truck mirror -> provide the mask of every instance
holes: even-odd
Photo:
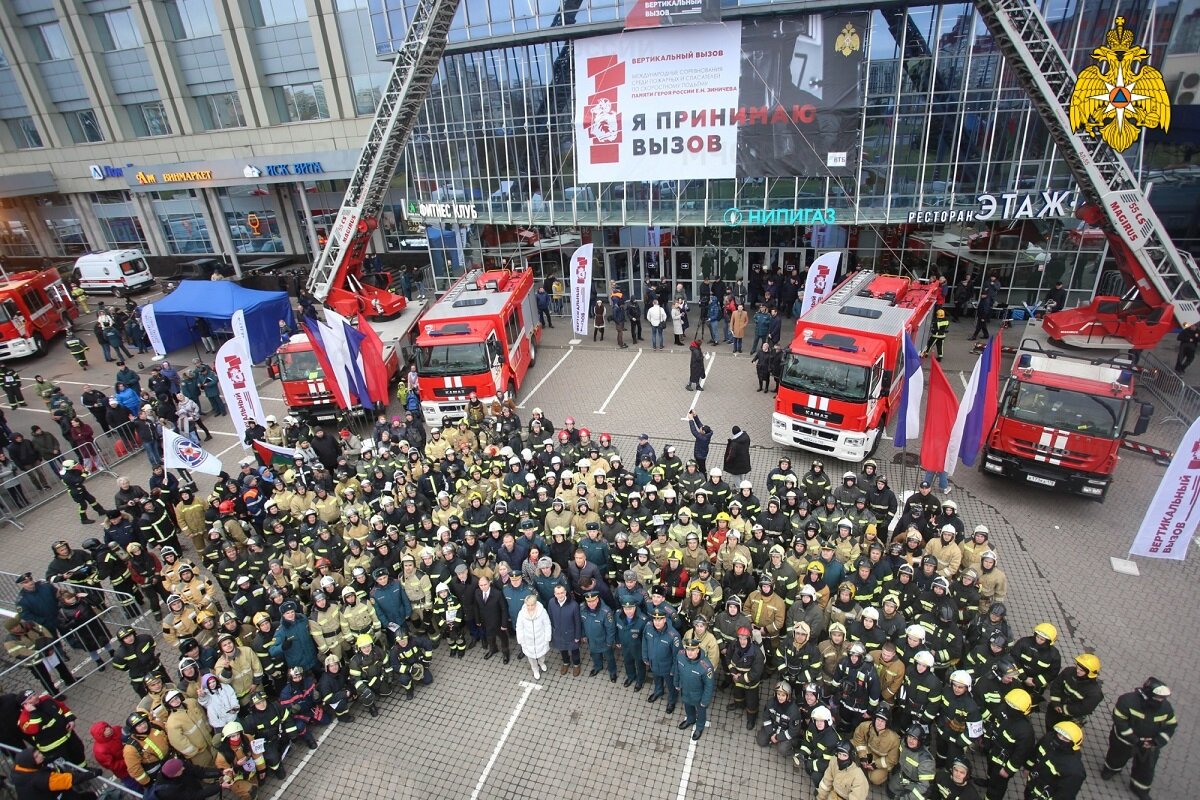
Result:
[[[1154,405],[1146,402],[1141,405],[1140,413],[1135,425],[1132,435],[1140,435],[1145,433],[1148,429],[1150,421],[1154,413]]]
[[[276,358],[270,358],[267,362],[267,370],[270,377],[274,379],[278,379],[280,375],[280,369],[278,361]]]

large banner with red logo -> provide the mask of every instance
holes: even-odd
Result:
[[[577,179],[579,183],[768,177],[851,177],[857,173],[861,132],[864,33],[868,17],[863,13],[806,14],[629,32],[575,41],[575,115]]]
[[[1188,547],[1200,521],[1200,419],[1196,419],[1182,439],[1161,481],[1130,549],[1131,555],[1174,560],[1185,560]]]
[[[580,337],[586,337],[591,297],[593,266],[593,244],[589,243],[581,246],[574,251],[569,264],[568,275],[570,283],[570,300],[573,332]]]
[[[250,419],[262,423],[265,416],[254,379],[244,316],[244,312],[240,308],[231,316],[231,327],[235,335],[221,347],[216,356],[214,367],[228,412],[235,425],[235,430],[243,448],[249,450],[251,445],[245,441],[245,432]]]

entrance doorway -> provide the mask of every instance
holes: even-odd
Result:
[[[670,270],[665,268],[662,248],[636,248],[633,252],[634,256],[635,274],[632,290],[633,297],[644,298],[645,288],[649,283],[660,282],[669,286],[671,279]]]
[[[791,271],[801,275],[805,274],[807,270],[807,265],[806,250],[802,248],[794,249],[781,249],[780,254],[781,268],[784,275],[787,275]]]
[[[696,283],[700,280],[697,259],[697,253],[695,248],[673,248],[672,253],[672,258],[674,269],[674,282],[682,285],[685,298],[691,303],[698,295]],[[674,285],[669,292],[669,297],[673,298],[675,294]]]

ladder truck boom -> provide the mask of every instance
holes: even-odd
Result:
[[[1176,249],[1123,158],[1098,136],[1086,130],[1076,136],[1068,108],[1078,78],[1036,4],[1028,0],[975,0],[975,4],[991,35],[1052,136],[1087,201],[1076,216],[1103,229],[1120,270],[1131,288],[1125,298],[1098,298],[1088,306],[1048,314],[1045,327],[1050,336],[1066,345],[1150,349],[1173,327],[1172,317],[1182,323],[1200,322],[1200,273],[1190,253]]]
[[[383,93],[335,222],[309,276],[307,288],[317,301],[325,303],[339,313],[355,316],[360,310],[368,317],[391,318],[404,311],[404,298],[363,282],[361,268],[372,233],[377,228],[382,205],[407,141],[416,123],[425,97],[435,77],[460,0],[418,0],[405,38],[396,54],[393,68]]]

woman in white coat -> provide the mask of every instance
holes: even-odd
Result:
[[[197,698],[198,702],[205,710],[209,723],[218,732],[228,723],[237,720],[239,709],[239,703],[233,688],[229,684],[221,683],[214,674],[206,674],[201,680]]]
[[[550,649],[552,632],[550,619],[545,609],[533,594],[525,598],[523,609],[518,615],[516,626],[516,638],[523,652],[529,660],[534,679],[539,681],[547,668],[545,658]]]

